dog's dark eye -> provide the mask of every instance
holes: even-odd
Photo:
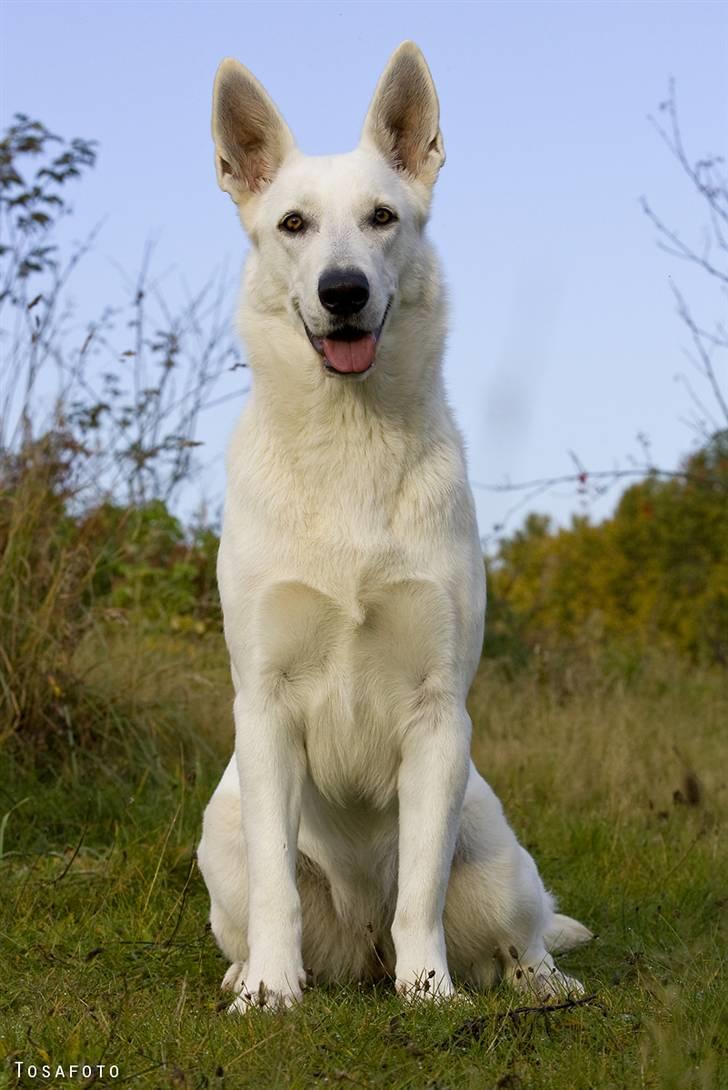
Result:
[[[389,208],[382,206],[376,208],[372,216],[372,223],[376,226],[384,226],[395,222],[397,218],[396,214]]]
[[[286,215],[279,225],[279,229],[289,233],[297,233],[302,231],[306,225],[303,217],[299,214],[294,212]]]

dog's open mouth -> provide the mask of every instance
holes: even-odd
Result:
[[[369,371],[374,365],[379,340],[391,305],[391,300],[386,308],[382,321],[376,331],[368,332],[350,325],[346,325],[332,331],[325,337],[315,337],[303,320],[303,324],[311,344],[323,359],[325,368],[328,372],[343,376],[361,375]]]

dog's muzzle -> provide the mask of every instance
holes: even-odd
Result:
[[[391,298],[385,310],[381,323],[376,331],[366,331],[349,324],[338,327],[323,337],[314,336],[301,315],[301,319],[310,342],[323,361],[326,372],[343,377],[356,377],[368,373],[374,366],[378,344],[391,306]]]

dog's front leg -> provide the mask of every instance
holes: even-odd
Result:
[[[465,710],[437,708],[431,716],[411,726],[403,746],[398,783],[399,815],[399,854],[398,893],[392,933],[396,954],[396,990],[410,998],[447,996],[452,994],[453,988],[447,964],[443,923],[444,903],[468,775],[471,724]]]
[[[250,701],[240,691],[235,698],[236,754],[240,782],[242,828],[247,854],[248,898],[248,941],[249,955],[242,990],[231,1010],[245,1010],[252,1006],[289,1006],[300,998],[305,979],[301,950],[301,906],[296,884],[296,856],[305,760],[302,742],[285,707],[275,702]]]

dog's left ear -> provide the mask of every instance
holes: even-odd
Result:
[[[432,187],[445,160],[444,144],[439,125],[439,104],[433,80],[423,54],[415,43],[406,41],[394,52],[376,88],[366,119],[362,135],[362,143],[372,145],[383,154],[394,168],[405,172],[428,187]]]

